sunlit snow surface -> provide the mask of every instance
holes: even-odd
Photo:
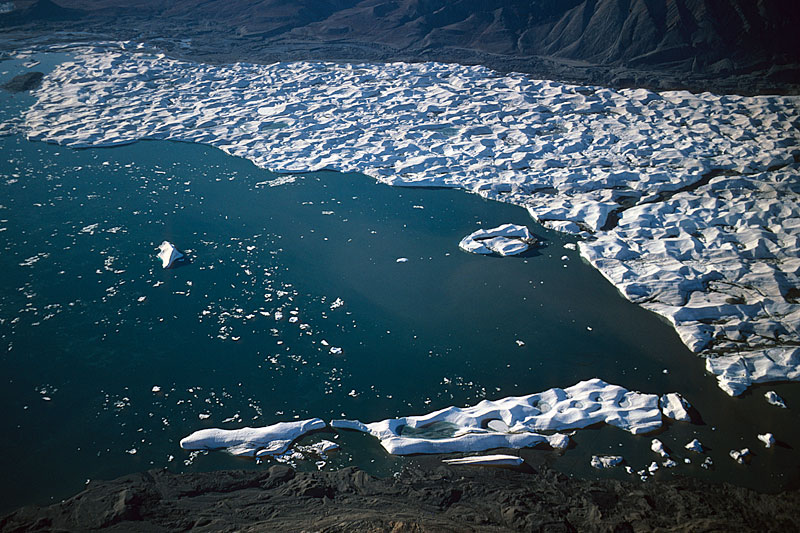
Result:
[[[798,164],[800,149],[799,97],[747,97],[574,86],[513,74],[502,76],[486,68],[433,63],[358,65],[312,62],[218,66],[195,64],[146,53],[124,44],[86,49],[45,77],[36,102],[19,127],[29,138],[76,147],[117,145],[147,138],[206,143],[275,171],[292,172],[326,169],[360,172],[394,185],[458,187],[526,207],[535,219],[554,229],[583,234],[580,252],[631,300],[670,319],[688,348],[709,357],[707,367],[729,394],[739,394],[754,382],[800,378],[800,350],[795,346],[800,327]]]

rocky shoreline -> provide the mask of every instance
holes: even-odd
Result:
[[[545,466],[515,470],[440,466],[427,471],[412,468],[393,478],[379,479],[353,467],[331,472],[297,472],[286,466],[276,465],[264,470],[179,474],[158,470],[128,475],[111,481],[92,481],[84,491],[62,502],[45,507],[26,506],[0,519],[1,532],[44,531],[455,531],[463,532],[504,531],[789,531],[800,529],[800,490],[769,496],[726,484],[716,485],[689,478],[660,482],[639,483],[611,480],[583,480],[568,477]]]

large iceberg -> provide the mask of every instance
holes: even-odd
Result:
[[[197,431],[191,434],[180,441],[181,448],[188,450],[202,450],[225,449],[231,454],[241,456],[254,456],[277,455],[286,451],[292,442],[301,436],[309,432],[325,428],[325,422],[318,418],[289,422],[282,422],[269,426],[257,428],[248,427],[232,430],[210,428]]]
[[[582,428],[599,423],[606,423],[636,434],[646,433],[659,429],[663,423],[657,395],[634,392],[598,379],[590,379],[565,389],[555,388],[537,394],[493,400],[484,400],[472,407],[449,407],[426,415],[395,418],[367,424],[353,420],[333,420],[330,425],[335,428],[356,430],[374,435],[389,453],[400,455],[424,453],[442,453],[480,451],[496,448],[515,448],[530,447],[542,444],[557,448],[565,448],[569,441],[567,436],[559,432]]]

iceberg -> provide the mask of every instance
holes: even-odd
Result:
[[[611,468],[620,464],[624,461],[622,456],[596,456],[592,456],[590,465],[594,468],[600,469]]]
[[[191,434],[180,441],[181,448],[188,450],[206,450],[225,449],[233,455],[258,457],[278,455],[286,451],[294,440],[307,433],[326,428],[325,422],[318,418],[289,422],[281,422],[270,426],[255,428],[248,427],[232,430],[214,428],[202,429]]]
[[[691,418],[688,411],[690,405],[679,393],[669,393],[662,396],[659,404],[664,416],[673,420],[690,422]]]
[[[509,455],[498,454],[494,455],[473,456],[449,459],[443,459],[442,462],[451,465],[491,466],[518,466],[524,463],[524,460],[520,457]]]
[[[184,258],[184,254],[178,251],[176,247],[171,243],[167,241],[163,241],[159,248],[158,258],[162,260],[162,267],[165,269],[171,268],[176,262]]]
[[[517,255],[527,250],[532,245],[536,243],[536,239],[531,234],[526,226],[511,224],[505,224],[488,230],[482,229],[476,231],[465,237],[460,241],[459,246],[462,250],[472,253],[481,254],[490,254],[495,253],[501,256]]]
[[[564,389],[555,388],[536,394],[492,400],[484,400],[472,407],[449,407],[426,415],[395,418],[367,424],[356,420],[332,420],[331,427],[359,431],[373,435],[389,453],[399,455],[481,451],[496,448],[515,448],[530,447],[542,444],[561,450],[569,444],[569,437],[560,432],[583,428],[598,423],[606,423],[636,434],[648,433],[662,427],[662,416],[657,395],[634,392],[595,378]]]

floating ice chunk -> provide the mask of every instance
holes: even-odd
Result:
[[[531,234],[526,226],[510,224],[505,224],[495,228],[478,230],[463,238],[459,244],[460,249],[468,252],[480,254],[488,254],[495,253],[502,256],[516,255],[525,251],[532,245],[536,243],[536,239]]]
[[[665,458],[669,456],[662,442],[658,439],[654,438],[651,442],[651,450]]]
[[[657,470],[659,469],[659,465],[654,460],[648,467],[647,469],[650,474],[650,475],[654,475]]]
[[[165,240],[159,247],[158,258],[162,260],[162,266],[164,269],[171,268],[175,262],[184,257],[184,254],[178,251],[173,244]]]
[[[740,464],[744,464],[749,461],[751,454],[750,450],[748,448],[744,448],[740,450],[731,450],[729,453],[730,457]]]
[[[340,355],[343,353],[343,349],[341,347],[337,347],[331,346],[329,350],[330,354],[335,355]]]
[[[228,430],[216,428],[205,429],[194,432],[180,441],[181,448],[188,450],[225,449],[233,455],[250,456],[276,455],[285,452],[291,443],[302,435],[311,431],[322,429],[326,426],[325,422],[318,418],[289,422],[281,422],[270,426],[255,428],[247,427],[234,430]]]
[[[685,449],[698,453],[703,453],[704,449],[701,443],[698,439],[693,439],[693,440],[685,445]]]
[[[653,431],[661,426],[661,412],[658,406],[658,396],[633,392],[597,379],[591,379],[565,389],[554,388],[538,394],[494,400],[485,400],[472,407],[449,407],[426,415],[397,418],[367,424],[357,421],[333,420],[330,426],[365,432],[375,436],[389,453],[400,455],[419,453],[446,453],[460,451],[480,451],[498,447],[517,448],[546,444],[554,448],[563,448],[568,445],[569,437],[560,433],[548,436],[536,433],[540,431],[565,431],[604,422],[637,434]]]
[[[622,463],[624,457],[620,456],[599,456],[593,455],[590,463],[593,468],[601,469],[614,467]]]
[[[344,305],[344,301],[340,298],[337,297],[334,302],[330,305],[330,310],[336,309],[343,306]]]
[[[310,452],[322,456],[332,451],[339,449],[340,447],[338,444],[328,440],[322,440],[322,441],[306,446],[298,447],[304,452]]]
[[[677,466],[677,464],[674,460],[670,459],[666,459],[662,464],[665,468],[672,468]]]
[[[663,414],[667,417],[679,421],[685,421],[690,422],[691,418],[688,411],[690,405],[679,393],[669,393],[662,396],[659,403]]]
[[[787,408],[785,402],[778,394],[773,391],[769,391],[765,393],[765,397],[768,403],[783,408]]]
[[[525,461],[520,457],[508,455],[496,454],[494,455],[475,456],[449,459],[443,459],[442,462],[452,465],[492,466],[519,466]]]
[[[710,457],[706,457],[702,464],[701,463],[701,467],[705,469],[709,469],[713,465],[713,461]]]
[[[161,387],[157,385],[154,385],[151,390],[153,393],[157,393],[161,391]]]
[[[775,443],[775,439],[773,434],[771,433],[767,433],[763,434],[760,434],[756,437],[763,442],[766,448],[771,448]]]
[[[518,339],[515,341],[518,346],[521,347],[525,346],[525,342],[521,340]]]
[[[570,243],[565,243],[563,246],[563,248],[570,250],[577,250],[577,246],[576,243],[568,242]]]
[[[404,257],[400,257],[396,259],[396,263],[404,263],[408,262],[408,258]]]

